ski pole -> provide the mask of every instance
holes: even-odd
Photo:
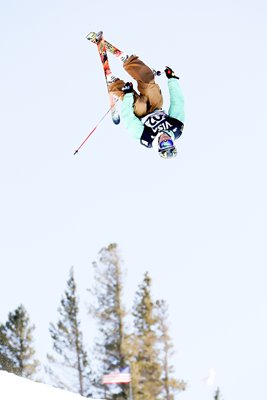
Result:
[[[96,125],[87,136],[84,140],[75,151],[74,154],[74,155],[77,154],[81,147],[82,147],[92,134],[97,128],[99,125],[108,114],[111,110],[114,107],[112,106],[111,106],[101,119],[99,121]]]

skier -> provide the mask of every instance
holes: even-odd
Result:
[[[133,82],[125,83],[122,79],[117,79],[113,82],[109,84],[109,90],[113,95],[118,97],[122,100],[121,115],[126,127],[140,143],[148,148],[152,148],[162,157],[166,159],[170,159],[176,156],[177,152],[174,141],[180,137],[182,133],[184,125],[184,98],[178,80],[179,79],[171,68],[166,67],[164,71],[168,79],[168,84],[170,99],[170,105],[168,114],[162,109],[163,103],[163,99],[159,85],[155,83],[155,73],[135,55],[131,55],[124,61],[123,66],[126,71],[131,77],[137,81],[137,85],[140,95],[133,88]]]

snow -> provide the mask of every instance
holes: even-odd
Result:
[[[61,389],[55,388],[42,383],[38,383],[25,378],[19,377],[13,374],[11,374],[5,371],[0,371],[0,399],[3,400],[17,400],[15,399],[24,400],[81,400],[86,398],[81,396],[80,395],[65,391]]]

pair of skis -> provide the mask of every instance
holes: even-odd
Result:
[[[97,45],[98,50],[103,68],[106,84],[108,89],[110,84],[116,80],[116,77],[112,74],[109,63],[108,59],[107,52],[108,51],[116,57],[123,61],[127,60],[127,55],[121,51],[113,45],[105,40],[104,40],[102,31],[98,32],[99,33],[92,32],[87,35],[86,38]],[[120,123],[120,116],[118,111],[116,105],[118,98],[116,97],[108,91],[110,104],[110,108],[113,121],[116,125]]]
[[[107,89],[109,88],[110,83],[116,80],[115,76],[112,74],[109,63],[108,59],[107,52],[108,51],[123,62],[129,57],[123,52],[110,43],[104,40],[102,31],[98,32],[99,33],[91,32],[85,37],[93,43],[97,45],[98,50],[103,68]],[[85,143],[96,129],[109,112],[111,112],[112,118],[113,121],[116,125],[120,123],[120,116],[116,104],[119,98],[115,98],[108,90],[110,106],[108,110],[105,114],[87,136],[77,149],[75,150],[74,155],[77,154],[80,149]]]

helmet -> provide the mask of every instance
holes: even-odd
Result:
[[[177,154],[177,150],[174,144],[173,136],[172,132],[168,131],[169,130],[165,130],[161,132],[158,138],[158,152],[161,157],[167,159],[167,158],[170,159],[176,156]],[[164,133],[166,137],[163,138],[163,140],[160,140],[160,138]]]
[[[172,146],[174,147],[170,148],[159,151],[159,155],[163,158],[168,159],[174,158],[177,154],[177,150],[176,147]]]

